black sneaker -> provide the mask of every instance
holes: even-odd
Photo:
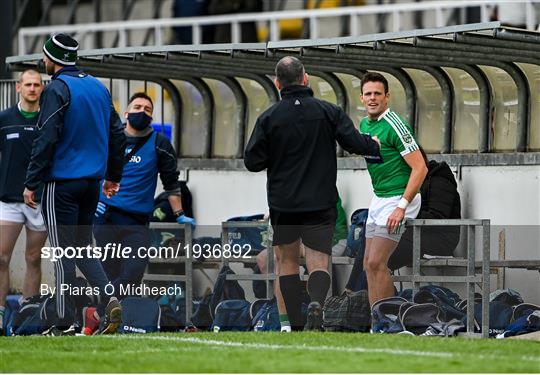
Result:
[[[304,331],[322,331],[323,329],[322,308],[319,302],[312,302],[308,305],[307,316],[307,321],[304,327]]]
[[[55,326],[53,326],[48,329],[41,334],[44,336],[75,336],[76,332],[74,327],[73,325],[68,328],[69,329],[63,330],[59,329]]]
[[[112,334],[117,333],[119,327],[121,323],[122,315],[122,307],[117,299],[111,299],[107,305],[105,311],[105,315],[101,323],[100,334]]]

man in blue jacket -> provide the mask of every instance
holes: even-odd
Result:
[[[124,116],[126,120],[125,133],[127,141],[124,170],[120,184],[122,188],[117,195],[109,199],[102,192],[94,220],[94,235],[98,246],[103,247],[108,243],[119,244],[125,249],[129,247],[131,251],[130,256],[121,258],[108,258],[103,261],[103,266],[114,288],[115,296],[121,299],[129,295],[128,285],[140,285],[148,259],[144,252],[149,246],[148,224],[154,207],[154,196],[157,184],[157,178],[159,174],[170,205],[178,223],[195,225],[194,219],[186,216],[182,208],[181,193],[181,184],[178,177],[176,152],[168,139],[161,133],[155,132],[151,126],[154,105],[151,98],[141,91],[131,96]],[[91,321],[93,316],[87,309],[86,320]]]
[[[121,321],[121,306],[115,298],[109,299],[104,290],[108,280],[98,259],[84,251],[74,256],[67,251],[75,247],[84,248],[92,243],[92,220],[99,198],[100,181],[104,178],[103,193],[110,198],[117,193],[122,173],[125,142],[122,125],[112,103],[108,90],[95,78],[79,70],[76,65],[78,42],[66,34],[58,34],[48,39],[43,48],[46,74],[52,75],[51,83],[45,88],[40,101],[40,113],[37,123],[39,133],[34,143],[25,182],[24,201],[29,207],[37,207],[35,192],[43,183],[42,210],[51,244],[59,258],[55,263],[55,298],[57,315],[55,325],[43,334],[60,335],[74,334],[75,309],[72,297],[72,287],[76,278],[75,265],[79,268],[91,284],[99,289],[101,298],[100,315],[105,318],[103,334],[115,331]]]

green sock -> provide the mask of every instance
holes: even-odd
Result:
[[[290,326],[290,323],[289,318],[287,314],[280,314],[279,317],[281,327],[288,326]]]

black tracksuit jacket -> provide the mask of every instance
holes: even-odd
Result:
[[[256,172],[267,169],[267,190],[269,207],[280,212],[305,212],[321,210],[335,207],[338,197],[336,185],[337,170],[336,141],[347,151],[377,160],[380,156],[378,144],[366,135],[361,135],[345,112],[336,105],[314,98],[312,89],[305,86],[295,85],[284,88],[281,92],[282,100],[274,104],[259,117],[245,150],[244,159],[245,166],[249,171]]]

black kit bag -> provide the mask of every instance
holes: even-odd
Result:
[[[362,332],[369,332],[371,325],[371,313],[367,290],[363,290],[349,294],[345,293],[339,296],[332,296],[327,298],[324,304],[323,311],[323,326],[326,331],[339,331]]]
[[[226,276],[229,274],[234,274],[234,272],[228,265],[223,266],[218,275],[214,285],[213,292],[204,298],[197,304],[192,317],[192,322],[197,328],[206,330],[211,328],[214,318],[214,313],[217,306],[222,300],[245,300],[245,293],[243,289],[236,280],[226,280]]]

